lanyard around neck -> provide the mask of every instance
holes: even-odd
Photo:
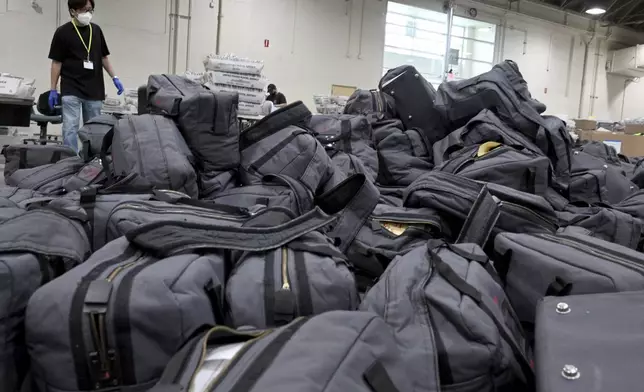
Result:
[[[90,52],[92,44],[93,34],[91,23],[89,25],[90,36],[89,37],[89,45],[85,43],[85,42],[75,22],[72,22],[73,25],[83,45],[86,49],[88,54],[88,61],[90,58]]]

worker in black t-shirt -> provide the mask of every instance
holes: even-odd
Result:
[[[63,130],[63,136],[64,144],[78,151],[77,136],[82,116],[84,123],[101,113],[102,102],[105,98],[105,89],[103,75],[104,68],[110,76],[120,96],[123,92],[123,85],[115,74],[108,57],[110,53],[103,32],[99,26],[91,22],[95,6],[95,0],[68,0],[68,7],[72,21],[59,27],[54,34],[50,48],[49,57],[52,61],[51,70],[51,88],[49,98],[49,104],[52,108],[62,100]],[[58,80],[61,79],[61,100],[57,90]]]
[[[273,104],[277,106],[284,105],[287,103],[285,96],[277,90],[276,86],[273,84],[269,84],[267,89],[268,93],[266,100],[269,101],[273,102]]]

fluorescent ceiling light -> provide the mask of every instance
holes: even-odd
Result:
[[[591,8],[585,11],[587,14],[594,15],[600,15],[605,13],[606,11],[605,9],[597,7],[593,7],[595,8]]]

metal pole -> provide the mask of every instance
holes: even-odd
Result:
[[[172,64],[171,73],[176,74],[178,47],[179,22],[180,2],[181,0],[175,0],[175,6],[173,18],[174,20],[174,28],[172,40],[173,40],[172,57]]]
[[[223,0],[218,0],[218,5],[217,22],[216,37],[216,41],[215,54],[218,55],[220,54],[220,44],[221,32],[222,18]]]
[[[186,59],[186,72],[189,68],[190,63],[191,41],[192,18],[192,0],[188,0],[188,16],[187,37]]]
[[[444,59],[444,69],[443,80],[446,81],[450,69],[449,58],[450,53],[451,49],[451,40],[453,21],[454,12],[455,4],[454,0],[449,0],[444,3],[444,8],[447,14],[447,26],[446,47]]]
[[[584,42],[585,45],[583,62],[583,66],[580,95],[578,113],[578,118],[584,118],[583,109],[583,105],[586,92],[587,70],[590,46],[594,38],[594,32],[592,38],[588,42]]]

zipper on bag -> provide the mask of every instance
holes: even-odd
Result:
[[[282,247],[279,251],[281,254],[280,270],[281,282],[281,286],[274,296],[274,315],[275,324],[279,326],[284,325],[292,321],[298,314],[297,304],[291,283],[288,270],[289,264],[289,256],[287,247]]]
[[[641,261],[618,252],[606,249],[590,242],[584,241],[574,237],[568,237],[564,235],[560,235],[540,234],[539,236],[553,242],[561,244],[585,253],[591,254],[599,258],[608,260],[616,264],[636,272],[644,276],[644,266]]]
[[[289,278],[288,273],[288,249],[284,247],[282,250],[281,272],[282,276],[282,290],[286,290],[289,291],[291,290]]]
[[[421,218],[412,218],[393,215],[385,215],[376,217],[372,216],[368,219],[376,223],[389,232],[398,237],[403,235],[411,226],[425,231],[432,232],[436,230],[440,231],[441,227],[437,225],[435,221],[433,221]]]

